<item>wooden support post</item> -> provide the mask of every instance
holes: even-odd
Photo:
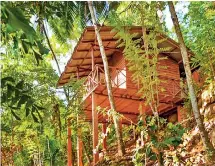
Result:
[[[73,165],[72,158],[72,148],[71,133],[70,121],[68,118],[68,122],[67,125],[68,123],[67,136],[67,166],[72,166]]]
[[[107,124],[105,123],[103,124],[102,125],[102,131],[105,135],[105,138],[103,140],[103,151],[106,152],[107,148],[107,141],[106,143],[107,139],[106,132],[107,128]]]
[[[144,126],[146,123],[145,119],[146,113],[146,108],[145,104],[141,101],[139,105],[139,109],[140,115],[140,117],[141,115],[140,120],[144,120],[143,121]]]
[[[93,91],[92,93],[92,118],[93,134],[93,165],[95,165],[99,160],[99,154],[96,147],[97,147],[98,143],[98,116],[96,108],[97,106],[97,93],[96,95]]]
[[[78,164],[76,165],[81,166],[83,166],[83,160],[82,162],[83,154],[83,149],[82,144],[83,146],[81,138],[81,129],[79,126],[78,130],[77,139],[77,160]],[[77,116],[77,123],[78,125],[78,121],[79,121]]]
[[[78,143],[78,149],[77,147],[78,151],[78,166],[83,166],[83,160],[82,162],[83,154],[83,146],[82,148],[83,144],[81,138],[79,138]]]

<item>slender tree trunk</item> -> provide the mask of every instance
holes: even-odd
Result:
[[[212,160],[212,156],[214,157],[213,160],[215,160],[215,151],[212,144],[209,139],[208,134],[203,123],[203,120],[201,116],[198,108],[197,99],[195,93],[193,84],[192,79],[191,71],[189,62],[187,50],[185,45],[178,20],[173,3],[174,2],[170,1],[168,3],[171,15],[171,16],[175,29],[178,39],[180,46],[181,53],[185,70],[188,87],[191,101],[193,111],[196,122],[199,129],[202,140],[207,153],[210,154]]]
[[[95,15],[92,3],[92,1],[88,1],[88,5],[91,15],[93,24],[94,24],[95,31],[101,54],[104,66],[105,76],[106,83],[107,87],[109,101],[110,103],[111,109],[116,111],[115,103],[114,100],[112,92],[112,88],[110,76],[108,65],[108,63],[105,51],[103,46],[101,37],[97,26],[96,21]],[[119,125],[119,120],[115,117],[113,117],[114,125],[116,130],[116,134],[118,145],[118,155],[121,156],[124,154],[125,154],[125,150],[123,141],[122,137],[122,133],[120,132]]]
[[[163,158],[163,154],[164,153],[160,152],[159,153],[157,156],[158,162],[158,166],[164,166]]]
[[[45,36],[50,50],[51,50],[51,52],[56,63],[59,75],[61,75],[61,72],[58,61],[57,62],[57,58],[53,50],[49,39],[45,28],[45,23],[42,24],[42,25]],[[69,104],[69,95],[67,93],[65,88],[63,86],[64,93]]]
[[[86,156],[87,161],[90,165],[91,162],[90,159],[90,155],[88,154],[86,146],[84,142],[83,143],[83,150]]]
[[[47,146],[50,159],[50,166],[52,166],[52,156],[50,148],[49,138],[47,136]]]

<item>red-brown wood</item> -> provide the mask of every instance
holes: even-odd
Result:
[[[83,166],[83,159],[82,161],[83,157],[83,144],[82,140],[79,140],[78,143],[78,151],[79,149],[78,154],[78,166]]]
[[[93,164],[95,165],[99,160],[99,154],[97,150],[98,142],[98,116],[96,106],[97,108],[97,93],[96,95],[93,91],[92,94],[92,118],[93,134]]]
[[[67,135],[67,166],[72,166],[73,165],[72,158],[72,148],[71,133],[70,120],[68,120],[68,124]]]
[[[181,122],[183,118],[182,115],[182,111],[181,113],[182,109],[182,106],[178,106],[177,109],[178,122]]]
[[[79,127],[78,131],[77,144],[77,160],[78,164],[76,165],[81,166],[83,166],[83,159],[82,161],[83,157],[83,145],[81,137],[81,130]]]
[[[198,82],[199,84],[201,80],[200,77],[199,71],[194,71],[192,74],[193,80],[196,81],[194,82],[198,84]]]

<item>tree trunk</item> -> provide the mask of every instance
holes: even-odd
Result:
[[[61,75],[61,71],[59,65],[55,54],[53,50],[49,39],[45,28],[45,23],[42,24],[42,25],[45,36],[48,44],[49,48],[50,49],[52,54],[57,66],[59,75]],[[63,87],[64,93],[66,97],[68,104],[69,102],[69,96],[66,91],[65,87]]]
[[[84,142],[83,143],[83,150],[86,156],[87,161],[90,166],[91,161],[90,160],[90,155],[88,154],[86,146]]]
[[[105,76],[106,83],[107,87],[108,95],[109,100],[111,109],[115,111],[116,111],[115,104],[112,92],[112,87],[111,83],[109,70],[108,65],[108,63],[105,51],[103,46],[101,37],[97,26],[96,21],[95,15],[92,3],[92,1],[88,1],[88,5],[91,15],[93,24],[94,24],[95,31],[101,54],[104,66]],[[118,155],[121,156],[124,154],[125,154],[125,150],[123,141],[122,137],[122,133],[120,132],[119,125],[119,120],[115,117],[113,117],[114,125],[116,130],[116,134],[118,145]]]
[[[208,134],[203,123],[203,120],[201,116],[198,108],[197,99],[195,93],[193,84],[192,79],[191,71],[188,56],[187,49],[184,42],[182,34],[180,28],[178,20],[173,3],[174,2],[169,1],[168,3],[171,15],[172,20],[175,28],[176,34],[177,35],[180,46],[181,53],[183,61],[185,71],[186,75],[187,82],[190,96],[192,107],[195,119],[200,132],[201,137],[207,154],[210,154],[212,160],[212,156],[215,156],[215,150],[214,149],[212,144],[209,139]],[[215,158],[215,157],[214,157],[213,161]]]
[[[160,152],[159,153],[157,156],[158,162],[158,166],[164,166],[163,158],[163,154],[164,153]]]

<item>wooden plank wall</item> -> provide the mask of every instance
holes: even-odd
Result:
[[[160,86],[160,93],[162,96],[166,96],[166,98],[172,99],[172,96],[173,98],[175,94],[177,94],[177,97],[180,98],[180,93],[176,93],[180,91],[180,75],[179,66],[177,62],[172,59],[168,58],[166,55],[162,54],[160,54],[159,57],[166,57],[166,59],[163,59],[159,60],[158,66],[157,70],[158,70],[159,77],[161,81]],[[132,81],[132,73],[128,70],[127,63],[122,53],[121,53],[118,52],[113,55],[109,62],[109,65],[112,66],[122,68],[126,68],[126,87],[128,90],[131,89],[138,89],[138,85]],[[112,77],[116,76],[116,73],[112,72],[111,75]]]
[[[167,79],[171,79],[180,80],[180,77],[179,66],[177,62],[167,57],[166,55],[160,54],[159,56],[160,58],[164,57],[168,58],[166,59],[159,60],[158,64],[158,68],[159,76],[164,77]],[[163,68],[164,67],[166,68]]]
[[[179,93],[180,89],[180,75],[179,66],[177,62],[171,59],[165,55],[161,54],[160,55],[159,57],[167,57],[167,59],[165,59],[159,60],[158,69],[158,71],[159,77],[161,81],[160,86],[160,90],[162,94],[163,95],[180,98],[180,95],[182,94]],[[166,91],[163,91],[164,90]]]

